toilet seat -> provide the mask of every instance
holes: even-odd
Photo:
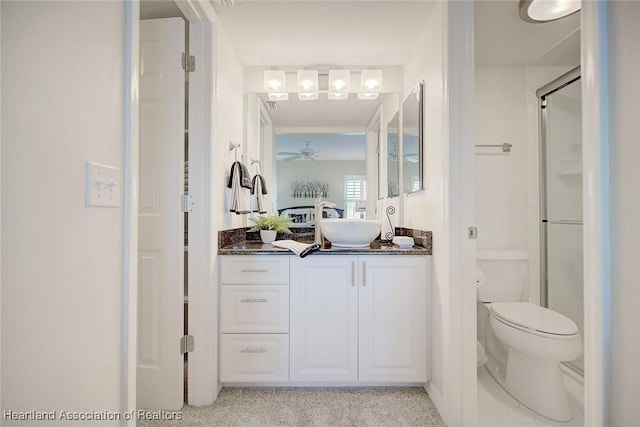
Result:
[[[490,312],[497,320],[508,325],[526,332],[542,336],[559,339],[574,339],[579,333],[577,326],[571,319],[557,312],[528,302],[495,302],[490,304]]]

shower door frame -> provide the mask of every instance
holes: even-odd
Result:
[[[548,115],[546,97],[581,79],[581,67],[577,66],[549,83],[540,88],[536,91],[539,107],[539,202],[540,266],[540,302],[542,306],[548,307],[548,288],[549,284],[548,275],[547,226],[547,176],[547,161],[546,161],[548,138],[547,137],[547,127]],[[570,363],[562,363],[566,366],[583,377],[584,371]]]

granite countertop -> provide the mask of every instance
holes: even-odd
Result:
[[[368,248],[332,248],[330,242],[326,241],[321,249],[311,255],[341,255],[345,254],[366,255],[432,255],[432,236],[430,231],[425,231],[397,228],[396,235],[413,236],[415,244],[412,248],[402,248],[389,242],[385,242],[378,240],[373,241]],[[249,232],[243,228],[238,229],[219,231],[219,242],[218,255],[289,255],[294,254],[289,250],[262,243],[256,233]],[[277,240],[290,239],[306,243],[312,243],[312,235],[308,234],[307,230],[301,230],[300,234],[286,235],[278,235]]]
[[[382,254],[393,255],[431,255],[430,251],[426,248],[414,245],[412,248],[401,248],[396,245],[377,241],[373,241],[368,248],[343,248],[331,247],[330,243],[326,242],[324,247],[311,255],[339,255],[346,254],[369,255],[378,255]],[[268,254],[273,255],[277,254],[290,255],[293,253],[286,249],[277,247],[257,241],[243,241],[219,248],[218,255],[249,255]],[[305,243],[313,243],[311,242],[302,242]]]

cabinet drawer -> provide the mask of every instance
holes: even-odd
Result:
[[[285,334],[221,334],[220,382],[288,381],[289,361],[289,336]]]
[[[289,333],[289,287],[285,285],[262,285],[258,286],[248,285],[226,285],[221,287],[221,333]]]
[[[221,278],[221,283],[225,285],[229,284],[244,285],[259,285],[263,284],[276,285],[287,285],[289,282],[289,256],[266,256],[262,255],[246,256],[220,256]]]

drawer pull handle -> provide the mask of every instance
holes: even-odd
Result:
[[[263,303],[268,301],[268,299],[264,298],[245,298],[240,300],[243,303]]]
[[[241,353],[266,353],[267,351],[265,348],[261,347],[245,347],[240,350]]]
[[[241,272],[244,273],[265,273],[269,271],[266,269],[252,269],[248,268],[250,269],[242,269]]]

